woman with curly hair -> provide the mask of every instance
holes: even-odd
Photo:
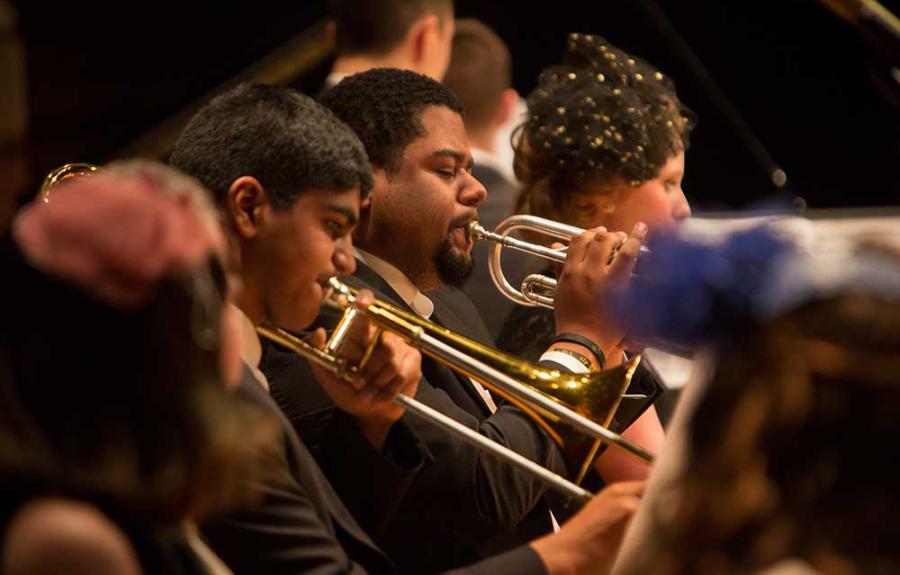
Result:
[[[516,210],[584,228],[604,228],[610,232],[655,234],[672,228],[691,213],[681,186],[689,134],[693,125],[693,114],[679,101],[672,82],[651,65],[608,44],[602,37],[571,33],[562,63],[542,71],[537,88],[528,97],[529,118],[522,124],[515,157],[515,173],[523,185]],[[652,402],[662,390],[657,378],[644,365],[629,389],[631,395],[648,397],[644,401],[622,402],[613,427],[633,440],[655,452],[661,447],[664,434]],[[535,361],[553,341],[557,330],[552,309],[516,306],[509,314],[498,337],[499,348]],[[646,477],[649,468],[616,453],[608,453],[599,460],[597,469],[605,479]],[[616,365],[625,357],[622,347],[606,358],[606,366]],[[554,270],[533,269],[529,271],[553,274]],[[602,310],[585,310],[585,313],[606,313]]]
[[[693,125],[693,114],[679,101],[672,81],[647,63],[616,48],[597,36],[571,33],[562,63],[543,70],[537,87],[527,98],[529,117],[521,126],[515,159],[515,172],[523,187],[517,203],[517,212],[531,214],[585,228],[603,227],[612,232],[630,232],[639,222],[646,225],[651,235],[671,228],[691,214],[689,205],[681,186],[689,134]],[[539,308],[516,308],[507,320],[498,339],[499,347],[532,359],[537,358],[551,341],[555,330],[552,311]]]

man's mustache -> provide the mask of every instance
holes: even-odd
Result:
[[[478,215],[477,210],[473,210],[473,211],[463,214],[452,219],[448,226],[448,233],[455,228],[459,227],[463,227],[467,225],[472,221],[478,219]]]

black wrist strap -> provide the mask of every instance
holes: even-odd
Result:
[[[572,343],[580,345],[589,350],[595,357],[599,365],[601,370],[605,369],[605,355],[598,345],[588,338],[574,333],[560,333],[554,337],[553,343],[564,342]]]

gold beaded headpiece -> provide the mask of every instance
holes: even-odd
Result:
[[[687,148],[689,132],[693,125],[693,113],[678,101],[673,82],[649,64],[614,47],[598,36],[574,33],[569,36],[563,63],[544,70],[540,75],[538,87],[528,97],[529,117],[523,128],[531,162],[541,166],[530,166],[530,171],[548,172],[558,185],[571,187],[587,180],[622,180],[634,186],[654,177],[668,158]]]

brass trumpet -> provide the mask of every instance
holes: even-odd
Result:
[[[510,356],[460,335],[387,302],[377,300],[363,312],[380,329],[396,333],[423,353],[459,372],[478,381],[527,412],[562,448],[579,483],[590,468],[602,443],[606,442],[645,461],[652,461],[653,455],[607,428],[640,360],[639,355],[622,366],[598,373],[570,374],[544,368]],[[350,322],[359,311],[354,308],[357,291],[332,277],[325,302],[346,311],[323,351],[315,349],[285,331],[263,326],[257,329],[260,334],[343,376],[354,370],[336,355]],[[499,457],[521,467],[521,456],[493,442],[439,413],[447,421],[435,421],[433,410],[408,397],[399,396],[397,400],[411,412],[430,420]],[[529,470],[570,496],[583,499],[585,490],[526,459],[524,460],[541,471]]]
[[[555,249],[511,237],[511,233],[517,230],[526,230],[567,242],[587,230],[556,221],[525,214],[511,216],[501,221],[493,231],[487,230],[476,221],[469,224],[469,235],[473,240],[489,240],[493,243],[488,262],[491,277],[499,291],[509,299],[521,305],[532,307],[538,306],[554,309],[554,295],[557,284],[557,279],[540,274],[529,274],[522,282],[520,289],[516,289],[507,279],[502,270],[501,257],[503,246],[559,263],[565,263],[567,255],[565,249]],[[647,249],[642,246],[641,253],[648,253]]]

